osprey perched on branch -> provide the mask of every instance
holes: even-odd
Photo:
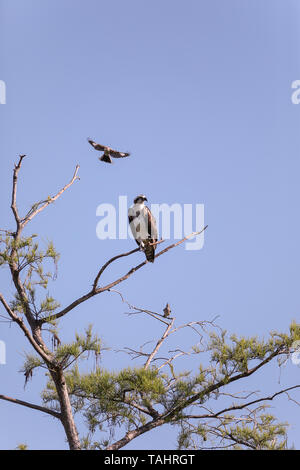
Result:
[[[154,262],[156,245],[158,238],[157,228],[156,221],[151,212],[147,206],[145,206],[145,202],[148,199],[143,195],[138,195],[134,200],[133,206],[129,208],[128,213],[128,217],[131,230],[134,237],[141,250],[145,251],[146,259],[151,262]]]
[[[99,158],[100,161],[103,161],[109,163],[113,163],[111,159],[111,157],[116,158],[122,158],[130,156],[130,153],[126,153],[120,152],[116,150],[111,149],[110,147],[104,146],[95,142],[92,140],[88,139],[88,141],[94,148],[94,149],[105,153],[100,157]]]

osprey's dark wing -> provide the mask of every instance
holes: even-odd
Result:
[[[155,244],[158,240],[158,236],[156,220],[147,206],[144,206],[141,210],[137,210],[135,214],[133,209],[129,207],[128,216],[129,222],[132,233],[138,245],[141,246],[146,255],[146,259],[151,262],[154,262],[156,245]],[[135,219],[137,219],[137,223],[133,223]]]
[[[95,150],[102,151],[108,150],[109,148],[100,144],[97,143],[92,140],[88,139],[88,142],[93,146]]]
[[[158,241],[158,234],[156,220],[152,214],[150,210],[146,205],[144,208],[144,210],[148,219],[148,231],[149,237],[153,243]],[[156,249],[156,246],[154,246],[154,249]]]
[[[126,153],[117,151],[112,149],[109,149],[108,151],[111,157],[112,156],[114,158],[122,158],[130,156],[130,153]]]
[[[148,225],[148,239],[144,241],[144,246],[145,244],[144,250],[147,260],[154,263],[156,246],[154,243],[158,242],[158,237],[157,226],[156,221],[150,210],[147,206],[144,206],[144,213],[147,219]]]
[[[130,153],[120,152],[116,150],[110,148],[110,147],[99,144],[90,139],[88,139],[88,141],[93,147],[96,150],[104,152],[104,155],[99,159],[108,163],[112,163],[110,157],[117,158],[122,158],[127,157],[131,154]]]

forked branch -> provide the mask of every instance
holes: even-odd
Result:
[[[72,178],[70,182],[65,185],[57,194],[51,197],[49,196],[47,200],[42,201],[33,206],[32,210],[29,211],[22,221],[22,227],[24,228],[27,223],[33,219],[36,215],[42,211],[49,205],[56,201],[75,181],[80,179],[77,175],[79,169],[79,165],[76,165],[76,167]]]
[[[17,231],[19,230],[20,226],[20,218],[18,212],[16,200],[17,190],[17,186],[18,174],[20,170],[23,158],[27,155],[20,155],[19,158],[19,162],[15,165],[13,175],[13,182],[12,193],[11,208],[15,218],[17,225]]]
[[[41,323],[56,320],[62,317],[75,308],[87,300],[103,292],[108,291],[117,285],[126,280],[133,274],[144,266],[149,262],[146,260],[138,265],[130,269],[127,273],[116,280],[102,287],[97,287],[100,278],[103,273],[108,266],[114,261],[122,257],[132,255],[130,254],[136,253],[140,249],[135,249],[133,250],[116,256],[112,258],[103,265],[99,271],[93,283],[92,289],[87,293],[81,296],[59,312],[41,320]],[[158,253],[155,257],[156,258],[164,254],[175,247],[183,243],[188,239],[201,234],[208,226],[206,225],[202,230],[198,232],[194,232],[177,242],[170,245]]]
[[[34,204],[25,217],[21,218],[19,215],[17,207],[17,194],[18,174],[20,170],[23,160],[26,155],[20,155],[18,163],[15,165],[13,173],[12,197],[11,204],[11,208],[14,215],[15,220],[17,224],[17,231],[15,235],[17,237],[19,237],[20,233],[29,221],[33,219],[36,215],[42,211],[50,204],[54,202],[79,178],[77,175],[79,169],[79,165],[76,166],[73,176],[70,182],[65,185],[57,194],[51,197],[50,196],[45,200]]]

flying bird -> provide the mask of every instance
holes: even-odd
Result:
[[[88,138],[88,142],[92,145],[95,150],[99,151],[104,152],[102,156],[98,158],[101,162],[102,161],[109,163],[113,163],[111,159],[111,157],[116,158],[122,158],[127,157],[131,154],[130,153],[126,153],[120,152],[111,148],[110,147],[99,144]]]
[[[145,206],[145,202],[147,199],[145,195],[138,195],[134,200],[134,204],[129,208],[128,213],[128,217],[131,230],[134,237],[141,250],[144,251],[147,260],[154,263],[156,244],[158,240],[158,235],[156,221],[149,208]]]

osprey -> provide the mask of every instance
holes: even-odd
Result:
[[[111,149],[110,147],[104,146],[95,142],[92,140],[88,139],[88,141],[94,148],[96,150],[104,152],[102,156],[98,158],[101,162],[102,161],[109,163],[113,163],[111,159],[111,157],[116,158],[122,158],[127,157],[131,154],[130,153],[126,153],[120,152],[116,150]]]
[[[147,199],[145,195],[138,195],[134,200],[134,204],[129,208],[128,213],[128,217],[131,230],[134,237],[137,243],[144,252],[148,261],[154,262],[155,252],[156,247],[155,243],[158,241],[158,237],[156,221],[151,212],[147,206],[145,206],[145,202]]]

